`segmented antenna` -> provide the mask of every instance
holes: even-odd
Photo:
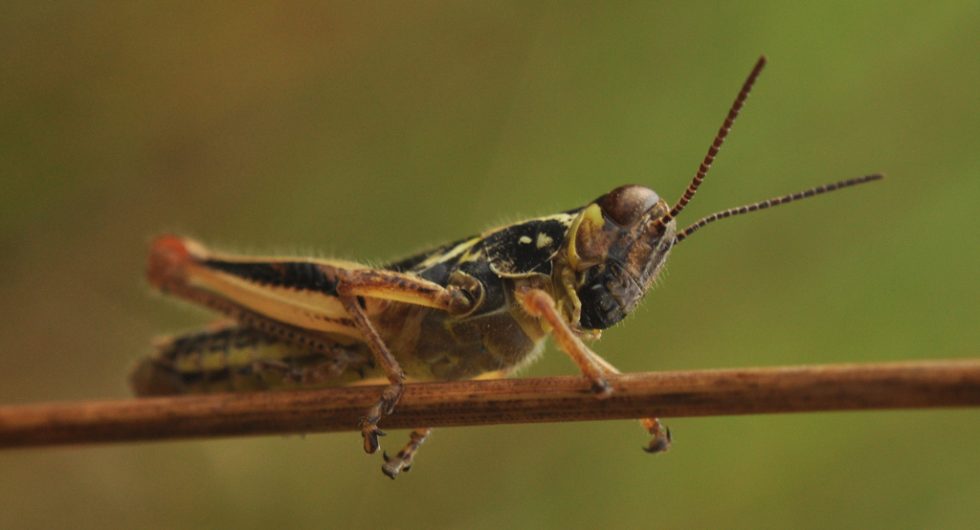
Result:
[[[763,54],[757,61],[732,105],[723,123],[713,141],[695,176],[682,196],[670,211],[669,218],[675,218],[681,212],[693,197],[704,179],[749,94],[751,89],[766,63],[766,58]]]
[[[717,220],[761,210],[848,187],[882,179],[885,175],[879,174],[878,173],[828,184],[791,194],[773,198],[750,204],[732,208],[709,215],[697,221],[678,233],[675,237],[674,244],[677,244],[704,226]]]

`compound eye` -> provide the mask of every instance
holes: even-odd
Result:
[[[599,198],[596,202],[608,217],[621,226],[627,226],[636,222],[659,201],[659,197],[653,190],[637,185],[626,185],[615,189]]]

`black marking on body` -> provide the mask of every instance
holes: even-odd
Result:
[[[536,219],[517,224],[511,225],[489,235],[482,243],[492,270],[501,275],[516,276],[537,273],[551,275],[553,265],[552,261],[564,242],[568,228],[566,223],[553,219]]]
[[[449,261],[440,262],[430,267],[420,270],[416,274],[424,279],[446,287],[450,273],[457,268],[459,258],[457,257]]]
[[[409,272],[443,287],[447,286],[451,273],[457,269],[462,254],[446,259],[425,267],[420,266],[428,259],[448,252],[472,238],[465,238],[460,240],[383,267],[398,272]]]
[[[451,243],[445,244],[435,248],[427,250],[403,259],[385,265],[381,268],[398,272],[414,272],[419,273],[423,271],[415,270],[419,265],[435,255],[444,254],[473,237],[469,237],[460,239]]]
[[[524,276],[532,274],[551,274],[553,265],[552,261],[564,243],[571,218],[563,220],[550,218],[530,220],[493,231],[479,239],[475,237],[465,238],[387,265],[383,268],[400,272],[408,272],[444,287],[452,283],[456,271],[464,272],[480,283],[485,294],[480,304],[468,317],[495,312],[506,305],[507,278]],[[439,260],[438,256],[450,253],[470,241],[474,241],[474,245],[464,252]]]
[[[238,327],[229,327],[214,331],[201,331],[181,336],[172,340],[169,345],[160,351],[161,358],[172,361],[191,355],[200,355],[209,352],[226,351],[230,348],[240,349],[279,342],[275,337],[271,337],[255,329]]]
[[[327,275],[318,264],[306,262],[274,262],[270,263],[254,262],[234,262],[215,259],[203,260],[204,266],[244,279],[260,284],[286,288],[316,291],[333,296],[337,294],[337,279]]]

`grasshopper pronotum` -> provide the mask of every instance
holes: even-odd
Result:
[[[883,178],[877,174],[842,181],[712,214],[678,231],[675,220],[697,191],[766,61],[761,57],[747,78],[691,183],[672,207],[649,188],[633,185],[619,187],[582,207],[497,228],[376,268],[348,262],[294,258],[247,258],[213,253],[194,241],[166,234],[153,242],[148,267],[149,281],[157,288],[224,313],[230,320],[206,330],[161,342],[155,355],[145,358],[132,373],[133,389],[140,395],[346,385],[371,377],[386,377],[389,384],[360,422],[364,447],[369,454],[378,450],[379,422],[394,410],[407,380],[445,380],[504,376],[536,358],[548,333],[577,364],[599,398],[611,392],[605,377],[619,372],[582,342],[625,318],[652,285],[673,247],[710,222]],[[430,429],[414,429],[407,445],[393,457],[386,455],[382,470],[391,478],[408,469]],[[670,432],[655,418],[641,420],[653,437],[645,450],[656,453],[670,447]]]

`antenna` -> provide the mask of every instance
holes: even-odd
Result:
[[[795,193],[774,198],[721,211],[702,218],[684,229],[675,236],[674,244],[679,243],[704,226],[717,220],[761,210],[799,200],[861,184],[882,179],[885,175],[879,174],[873,174],[860,177],[823,185]]]
[[[751,89],[766,63],[766,58],[763,54],[759,58],[743,85],[738,95],[732,105],[722,125],[716,135],[696,174],[682,196],[669,212],[668,218],[675,218],[685,207],[693,197],[705,177],[721,147],[751,90]]]

